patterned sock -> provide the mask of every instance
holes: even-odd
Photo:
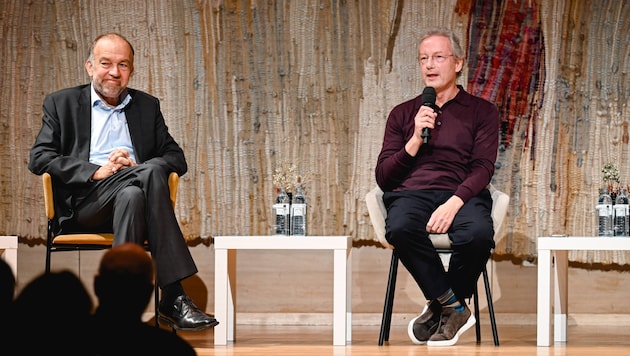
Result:
[[[465,310],[464,305],[461,304],[457,298],[451,288],[449,290],[445,292],[442,296],[438,297],[438,300],[443,307],[449,307],[453,308],[456,312],[462,312]]]

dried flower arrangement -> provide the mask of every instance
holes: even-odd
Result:
[[[297,187],[304,187],[304,184],[308,177],[309,173],[300,174],[297,169],[295,165],[291,163],[286,161],[281,161],[278,165],[274,171],[273,177],[273,183],[274,187],[278,190],[284,188],[287,193],[291,193],[295,191]]]
[[[619,184],[620,182],[620,178],[619,171],[616,165],[612,163],[609,162],[604,165],[601,171],[602,173],[602,181],[608,185],[610,187],[612,187],[613,183],[615,183]]]

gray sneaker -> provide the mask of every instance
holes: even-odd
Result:
[[[421,314],[410,320],[408,327],[408,334],[411,341],[415,344],[420,345],[424,345],[429,339],[438,329],[442,306],[436,301],[430,301],[425,306]]]
[[[469,308],[464,304],[465,310],[461,312],[457,312],[452,308],[443,308],[438,331],[431,336],[427,342],[427,346],[451,346],[457,343],[459,337],[467,330],[474,325],[476,321]]]

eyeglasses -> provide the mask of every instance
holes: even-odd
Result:
[[[420,57],[419,56],[419,60],[420,64],[424,65],[428,63],[429,59],[433,60],[437,63],[441,63],[445,62],[448,57],[450,57],[455,56],[451,54],[449,55],[445,55],[439,54],[437,55],[428,56],[424,55]]]

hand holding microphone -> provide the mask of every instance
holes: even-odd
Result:
[[[427,106],[431,108],[436,113],[439,109],[435,103],[437,94],[435,88],[431,87],[425,87],[421,95],[422,106]],[[423,140],[423,143],[428,143],[431,136],[429,128],[426,127],[422,129],[421,136]]]

